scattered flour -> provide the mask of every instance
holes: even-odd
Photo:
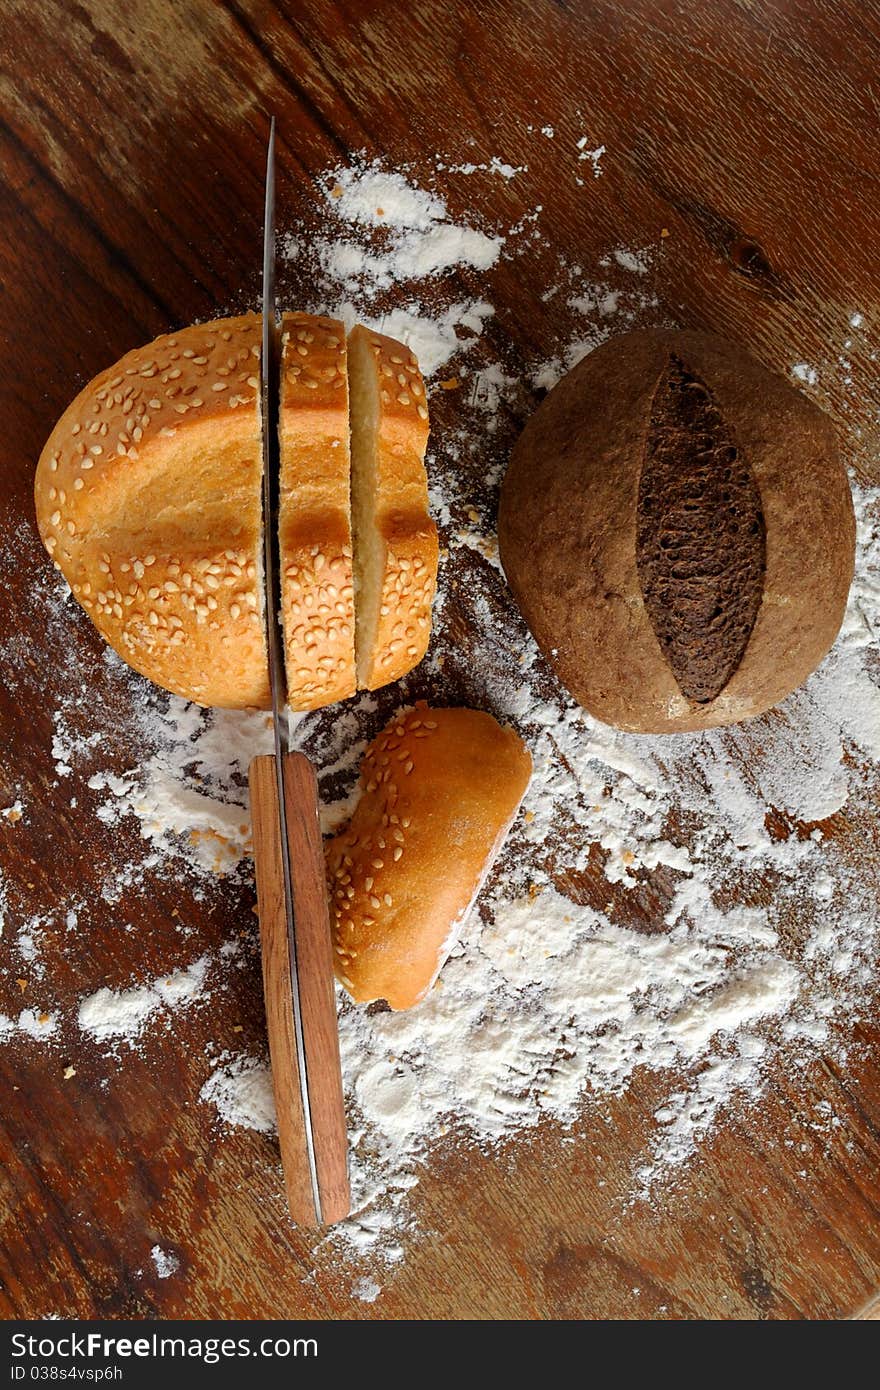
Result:
[[[818,383],[819,375],[816,368],[807,363],[801,362],[792,366],[791,371],[792,376],[799,382],[812,386],[814,386]]]
[[[494,313],[492,306],[484,301],[472,300],[454,303],[432,316],[419,311],[415,303],[377,315],[364,311],[363,306],[347,301],[337,303],[335,313],[350,327],[357,321],[406,343],[417,356],[424,375],[431,378],[454,356],[468,353],[469,345],[474,345],[482,334],[486,322]],[[462,339],[462,330],[470,336]]]
[[[221,1058],[220,1063],[205,1083],[200,1094],[200,1099],[214,1106],[222,1119],[231,1126],[249,1128],[268,1133],[275,1132],[276,1122],[271,1072],[266,1062],[258,1058],[244,1056],[235,1058]]]
[[[606,145],[601,145],[593,149],[588,148],[588,139],[585,135],[577,141],[578,157],[580,161],[590,160],[592,167],[593,175],[597,178],[601,176],[603,172],[600,161],[606,153]]]
[[[315,272],[315,302],[406,339],[445,391],[456,392],[456,423],[431,441],[431,494],[445,548],[433,641],[426,663],[398,691],[361,695],[332,711],[292,719],[292,738],[319,763],[327,830],[345,821],[365,741],[409,698],[466,699],[520,728],[531,746],[536,770],[521,818],[436,988],[409,1014],[358,1009],[339,994],[341,1047],[351,1129],[355,1215],[330,1238],[362,1256],[399,1262],[412,1221],[407,1196],[437,1142],[461,1138],[491,1147],[548,1118],[564,1126],[652,1071],[662,1092],[632,1174],[632,1194],[647,1193],[686,1162],[724,1114],[756,1102],[771,1063],[804,1065],[821,1051],[842,1057],[877,974],[877,886],[825,824],[844,807],[857,822],[870,814],[880,756],[880,695],[875,654],[880,628],[880,491],[854,486],[858,520],[857,569],[844,628],[830,656],[802,689],[769,716],[737,728],[665,739],[628,736],[596,723],[561,692],[515,610],[498,567],[494,528],[497,488],[513,433],[533,398],[613,332],[657,320],[659,306],[650,286],[659,249],[613,247],[590,268],[559,262],[542,306],[560,326],[546,337],[549,360],[516,358],[494,346],[494,268],[543,244],[540,207],[528,216],[535,240],[455,221],[442,194],[422,188],[405,172],[357,159],[323,178],[318,197],[330,209],[339,233],[309,245],[299,228],[284,243]],[[247,775],[249,758],[271,746],[266,715],[202,710],[153,690],[107,652],[96,671],[84,672],[77,613],[58,584],[43,593],[48,643],[67,666],[71,693],[55,714],[51,761],[83,824],[139,831],[141,853],[108,869],[103,898],[113,904],[121,886],[186,872],[200,885],[219,873],[248,876]],[[175,1008],[195,1004],[236,960],[233,947],[130,989],[101,988],[79,1003],[78,1025],[94,1042],[148,1046],[152,1029]],[[228,1126],[270,1133],[275,1125],[271,1076],[264,1057],[227,1051],[213,1056],[199,1098]],[[65,1020],[57,1011],[0,1018],[0,1041],[50,1037]],[[41,936],[8,883],[4,909],[23,954],[45,955]],[[468,598],[469,633],[451,630],[444,601],[452,583]],[[589,867],[605,898],[579,902],[569,876]],[[26,680],[25,654],[11,640],[3,649],[10,683]],[[144,756],[134,763],[115,753],[121,727],[134,728]],[[647,885],[658,903],[655,931],[642,930],[637,905]],[[478,294],[464,299],[454,268],[479,277]],[[791,373],[810,388],[820,373],[802,362]],[[603,146],[589,151],[585,138],[577,147],[599,174]],[[380,1286],[364,1278],[356,1296],[372,1302]],[[88,695],[98,685],[108,693],[100,709]]]
[[[159,1245],[154,1245],[150,1252],[157,1275],[160,1279],[167,1279],[177,1272],[180,1266],[180,1260],[174,1253],[163,1250]]]
[[[374,1303],[381,1292],[381,1286],[374,1280],[368,1277],[362,1277],[355,1281],[351,1290],[352,1297],[367,1303]]]
[[[612,253],[612,259],[621,268],[634,274],[644,275],[648,272],[651,263],[650,252],[646,250],[634,251],[626,248],[618,247]],[[600,262],[600,266],[609,264],[609,258],[605,257]]]
[[[80,1030],[97,1042],[122,1040],[132,1043],[139,1037],[148,1021],[161,1010],[170,1011],[204,999],[206,978],[209,961],[204,955],[185,969],[128,990],[116,991],[104,987],[82,1000],[77,1014]]]
[[[174,696],[166,701],[140,708],[134,716],[140,719],[146,746],[153,749],[144,766],[119,774],[99,770],[86,779],[89,790],[110,793],[95,811],[99,819],[109,826],[130,815],[139,823],[141,836],[161,852],[168,853],[172,845],[185,842],[188,856],[203,867],[217,872],[234,868],[251,849],[251,832],[246,793],[246,772],[251,757],[272,750],[271,722],[264,712],[205,711]]]
[[[17,1034],[22,1034],[35,1041],[46,1042],[53,1038],[57,1031],[58,1021],[58,1014],[28,1008],[21,1011],[16,1020],[0,1014],[0,1042],[10,1040]]]
[[[333,283],[354,289],[365,284],[378,291],[402,282],[438,276],[463,265],[483,272],[495,265],[505,240],[467,224],[453,222],[443,198],[412,185],[401,172],[388,172],[375,162],[352,164],[333,172],[322,182],[328,208],[346,229],[368,228],[377,235],[370,251],[362,241],[346,236],[335,239],[318,239],[314,245],[324,275]],[[299,254],[300,240],[296,240],[294,254]],[[499,173],[511,166],[498,166]],[[463,171],[473,173],[477,165]],[[509,177],[518,172],[511,167]]]

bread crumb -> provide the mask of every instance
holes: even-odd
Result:
[[[76,1070],[72,1065],[68,1065],[64,1070],[63,1075],[64,1080],[72,1079],[77,1074]]]
[[[447,391],[458,389],[460,383],[457,377],[453,377],[440,381],[439,385],[442,390]]]

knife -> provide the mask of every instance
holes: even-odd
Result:
[[[350,1210],[347,1137],[341,1074],[329,914],[315,770],[306,756],[288,749],[283,654],[279,622],[280,570],[278,535],[280,352],[275,289],[275,120],[271,122],[266,171],[264,230],[261,380],[265,608],[275,753],[252,759],[249,777],[266,1014],[281,1153],[289,1211],[298,1224],[314,1226],[341,1220]]]

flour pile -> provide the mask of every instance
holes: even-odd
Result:
[[[424,1004],[406,1014],[357,1009],[340,995],[341,1047],[352,1134],[356,1214],[336,1237],[391,1263],[401,1258],[416,1170],[444,1134],[491,1146],[549,1117],[563,1126],[652,1069],[665,1087],[632,1179],[632,1193],[646,1192],[687,1159],[723,1113],[756,1100],[769,1064],[785,1059],[800,1067],[822,1052],[841,1056],[877,969],[877,884],[827,834],[827,821],[844,807],[856,825],[868,817],[880,751],[877,639],[880,634],[880,492],[857,488],[858,568],[842,635],[822,668],[776,712],[739,728],[667,739],[626,736],[597,724],[562,693],[512,605],[499,570],[494,532],[497,486],[511,439],[528,404],[527,386],[546,388],[598,342],[630,325],[657,321],[653,248],[612,247],[590,268],[558,262],[543,302],[561,323],[549,360],[526,359],[495,343],[492,283],[512,258],[547,252],[537,231],[541,210],[502,229],[454,219],[447,198],[375,163],[355,162],[327,173],[316,194],[339,230],[306,246],[296,230],[284,244],[316,276],[315,302],[406,339],[433,378],[432,400],[453,421],[432,437],[429,471],[444,555],[433,642],[427,660],[397,691],[360,696],[336,710],[293,719],[291,737],[319,763],[328,831],[347,817],[362,748],[398,706],[418,697],[484,707],[522,731],[534,755],[535,777],[510,841],[435,988]],[[52,757],[83,818],[139,827],[144,854],[108,875],[105,897],[113,902],[114,884],[186,871],[199,877],[248,874],[248,758],[271,745],[264,714],[206,713],[151,689],[108,653],[100,676],[115,693],[103,712],[85,711],[72,666],[70,699],[56,712]],[[85,1043],[145,1045],[171,1008],[191,1006],[234,962],[190,951],[163,976],[122,991],[103,986],[79,1003],[78,1022]],[[266,1059],[226,1049],[208,1060],[200,1098],[226,1125],[270,1132],[275,1122]],[[120,719],[135,722],[146,756],[128,771],[113,770],[104,755]],[[502,177],[512,188],[522,169],[445,165],[449,177]],[[444,600],[453,585],[470,612],[467,634],[450,629]],[[580,900],[570,876],[589,866],[606,899]],[[69,608],[55,591],[47,598],[47,630],[70,628]],[[38,1026],[21,1019],[0,1018],[0,1041],[29,1036]],[[646,891],[655,905],[656,931],[638,928]],[[480,282],[480,295],[462,298],[461,273]],[[588,172],[606,154],[582,144]],[[808,387],[811,369],[799,362],[791,370]]]

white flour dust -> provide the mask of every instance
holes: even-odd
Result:
[[[180,1266],[179,1258],[172,1252],[165,1251],[158,1245],[154,1245],[150,1252],[157,1276],[161,1279],[167,1279],[177,1272]]]
[[[231,1126],[249,1128],[268,1133],[275,1131],[276,1124],[271,1072],[265,1061],[259,1058],[243,1056],[232,1058],[221,1055],[218,1066],[205,1083],[200,1094],[200,1099],[214,1106],[222,1119]]]
[[[734,729],[663,739],[623,735],[596,723],[562,693],[512,606],[498,563],[493,518],[507,449],[533,398],[613,332],[661,320],[654,273],[662,248],[612,246],[587,266],[554,261],[541,304],[557,328],[545,336],[547,357],[522,357],[500,332],[493,304],[493,279],[513,260],[548,254],[541,208],[499,227],[449,212],[460,179],[491,178],[515,190],[527,168],[500,160],[473,166],[446,158],[435,165],[443,185],[428,189],[404,172],[358,159],[323,176],[314,195],[325,233],[316,241],[293,227],[283,247],[313,273],[314,307],[371,323],[407,341],[420,357],[442,425],[431,439],[431,502],[442,532],[441,584],[429,657],[398,693],[359,696],[333,712],[293,720],[293,740],[309,749],[321,769],[327,831],[346,819],[362,748],[395,709],[417,694],[442,702],[457,690],[523,731],[534,756],[534,780],[504,853],[436,986],[423,1004],[406,1014],[357,1009],[340,993],[341,1046],[352,1142],[355,1215],[333,1236],[357,1255],[397,1263],[414,1233],[409,1193],[438,1142],[496,1145],[548,1118],[563,1127],[652,1071],[663,1088],[632,1174],[631,1195],[646,1194],[679,1169],[723,1116],[757,1100],[770,1064],[805,1065],[821,1053],[843,1057],[877,971],[877,888],[822,827],[845,806],[853,818],[867,814],[880,756],[880,696],[875,652],[880,629],[880,492],[856,487],[859,559],[846,621],[832,653],[804,687],[769,716]],[[247,764],[271,743],[266,715],[203,711],[155,691],[108,653],[91,678],[109,692],[96,710],[80,671],[71,607],[61,588],[43,583],[47,642],[69,673],[70,694],[56,711],[48,762],[84,827],[137,828],[141,849],[108,866],[102,896],[111,905],[124,887],[185,873],[197,884],[248,874]],[[234,959],[183,942],[166,975],[114,988],[101,978],[74,1011],[0,1017],[0,1041],[24,1046],[71,1025],[82,1046],[144,1047],[176,1008],[195,1006],[221,985]],[[271,1076],[264,1056],[217,1046],[206,1059],[199,1100],[228,1130],[274,1130]],[[53,975],[41,934],[87,909],[70,903],[22,918],[17,887],[7,883],[4,910],[23,966]],[[589,864],[603,876],[604,902],[576,901],[569,876]],[[453,583],[470,607],[469,633],[452,632],[444,603]],[[585,138],[577,145],[575,167],[598,178],[606,151]],[[661,904],[655,932],[645,933],[636,904],[648,884]],[[27,835],[28,807],[10,799],[11,814],[0,834]],[[137,734],[141,758],[113,757],[122,726]],[[25,680],[14,638],[3,651],[11,680]],[[811,390],[821,381],[818,368],[798,362],[791,375]],[[370,1303],[380,1285],[365,1277],[354,1295]],[[842,332],[862,331],[862,315],[851,313]]]
[[[209,962],[204,955],[187,968],[137,987],[119,991],[103,987],[81,1001],[77,1016],[80,1030],[97,1042],[124,1040],[131,1043],[140,1035],[146,1025],[156,1014],[175,1010],[205,999],[205,985]]]

